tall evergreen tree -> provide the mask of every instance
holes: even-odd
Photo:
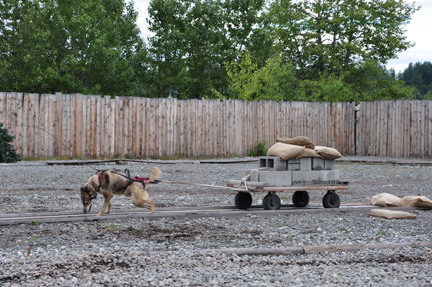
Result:
[[[11,144],[12,140],[13,141],[14,137],[9,134],[7,129],[4,127],[2,123],[0,123],[0,162],[3,163],[14,163],[22,159],[20,157],[16,152],[16,151]]]
[[[398,76],[401,80],[405,81],[406,85],[415,88],[415,94],[417,99],[432,99],[432,62],[426,61],[423,63],[418,62],[414,64],[410,63],[407,69],[406,69]]]

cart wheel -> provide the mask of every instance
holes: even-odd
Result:
[[[338,194],[333,190],[329,190],[325,195],[323,198],[322,202],[324,207],[327,208],[339,208],[340,204],[340,198]]]
[[[264,198],[262,203],[265,210],[277,210],[280,208],[281,202],[279,196],[274,193],[268,193]]]
[[[238,192],[235,197],[235,206],[240,209],[248,209],[252,204],[252,197],[250,193],[246,192]]]
[[[292,197],[292,199],[294,206],[299,207],[304,207],[308,205],[309,201],[309,195],[307,191],[295,191]]]

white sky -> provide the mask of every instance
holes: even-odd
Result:
[[[388,69],[392,68],[397,72],[395,73],[401,72],[408,67],[409,63],[432,61],[432,0],[415,0],[416,6],[423,6],[420,10],[414,13],[410,24],[405,27],[407,31],[408,41],[415,43],[415,46],[399,54],[397,59],[391,60],[387,65]],[[148,16],[147,10],[150,0],[135,0],[135,9],[139,12],[137,23],[141,30],[143,37],[145,37],[151,34],[148,30],[146,19]],[[406,0],[409,4],[414,1]]]

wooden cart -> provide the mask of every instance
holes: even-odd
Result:
[[[243,182],[239,180],[232,180],[227,182],[227,187],[231,187],[234,191],[238,191],[235,197],[235,204],[238,209],[247,209],[251,207],[252,203],[252,197],[251,192],[262,192],[267,193],[264,197],[262,203],[265,210],[276,210],[280,208],[281,202],[279,197],[275,192],[281,192],[294,191],[292,198],[294,206],[299,207],[306,207],[309,202],[309,191],[315,190],[320,191],[324,190],[327,191],[322,200],[322,203],[325,208],[338,208],[340,205],[340,198],[336,191],[337,190],[348,190],[348,182],[341,182],[337,184],[328,184],[300,185],[282,186],[280,187],[270,186],[265,182],[250,182],[252,181]]]

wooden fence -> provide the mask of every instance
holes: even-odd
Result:
[[[357,135],[358,155],[375,156],[408,157],[423,157],[428,158],[432,157],[432,101],[411,101],[406,100],[402,101],[361,102],[357,116],[358,120]]]
[[[136,158],[163,157],[179,156],[184,157],[223,157],[249,154],[250,148],[263,141],[269,146],[274,143],[276,137],[293,137],[301,135],[307,136],[318,145],[335,147],[344,155],[363,155],[432,157],[432,101],[369,102],[361,103],[358,112],[354,103],[275,102],[271,101],[247,102],[236,100],[193,100],[161,99],[97,96],[55,94],[47,95],[12,93],[0,93],[0,120],[15,137],[13,144],[17,151],[25,157],[119,157],[128,156]]]

